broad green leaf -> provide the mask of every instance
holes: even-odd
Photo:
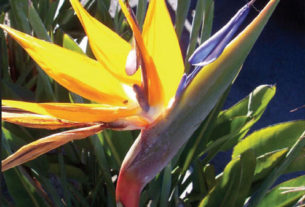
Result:
[[[280,163],[280,162],[285,156],[288,150],[286,149],[281,149],[283,150],[274,151],[269,153],[265,153],[264,155],[257,157],[256,162],[255,176],[254,180],[258,180],[262,179],[270,173],[272,169]]]
[[[286,154],[288,151],[287,147],[286,149],[279,150],[277,151],[273,151],[269,153],[265,153],[264,155],[257,157],[255,175],[255,179],[253,180],[261,180],[265,178],[272,170],[283,162]],[[297,157],[292,162],[283,173],[283,174],[301,171],[305,171],[305,164],[304,166],[305,160],[305,150],[303,149]]]
[[[232,148],[236,143],[244,137],[244,136],[250,129],[261,117],[272,98],[274,97],[276,89],[275,86],[265,85],[261,85],[254,89],[249,95],[233,106],[228,109],[223,111],[219,115],[210,139],[216,140],[217,139],[228,134],[232,134],[235,133],[235,135],[228,140],[222,147],[222,152]],[[245,133],[239,133],[243,131]]]
[[[275,86],[266,85],[262,85],[258,87],[246,97],[236,104],[230,108],[220,113],[213,123],[206,125],[205,123],[204,128],[200,127],[199,130],[207,127],[208,131],[201,131],[197,136],[197,133],[194,134],[195,139],[192,138],[188,143],[184,151],[188,153],[183,154],[187,162],[185,164],[183,169],[185,170],[188,166],[191,159],[194,154],[196,149],[204,149],[198,154],[202,155],[208,153],[204,160],[206,164],[220,151],[225,151],[232,148],[236,144],[238,140],[242,139],[253,125],[256,123],[263,113],[269,103],[275,94]],[[209,117],[204,121],[209,123]],[[204,140],[204,144],[200,143],[203,138]],[[213,113],[214,109],[211,113]]]
[[[211,141],[207,146],[201,153],[200,155],[205,155],[203,154],[207,153],[207,155],[204,159],[203,162],[207,164],[209,162],[215,157],[217,153],[223,150],[223,146],[225,146],[232,143],[232,139],[234,141],[235,139],[233,138],[238,137],[244,137],[247,132],[248,128],[244,128],[246,129],[239,129],[222,137],[221,137],[214,141]],[[236,120],[239,121],[241,120]],[[241,118],[243,118],[242,116]]]
[[[256,88],[246,97],[233,106],[228,109],[223,111],[219,116],[218,122],[220,123],[233,117],[242,116],[247,116],[250,118],[258,116],[264,111],[271,100],[274,96],[276,91],[276,87],[273,85],[261,85]]]
[[[285,172],[286,173],[296,172],[299,171],[304,171],[305,173],[305,164],[304,166],[305,160],[305,148],[304,148],[297,157],[290,165]]]
[[[264,128],[260,130],[254,132],[248,136],[243,140],[237,144],[233,151],[232,158],[236,157],[242,153],[250,149],[254,150],[257,157],[265,154],[266,153],[282,149],[289,148],[293,145],[303,132],[305,129],[305,121],[302,120],[298,121],[293,121],[279,124]]]
[[[304,186],[305,180],[305,175],[287,181],[276,186],[269,192],[266,195],[259,204],[259,207],[290,207],[295,206],[295,205],[300,198],[305,195],[305,190],[293,191],[293,188]],[[291,190],[291,192],[285,192],[288,191]]]
[[[267,177],[262,182],[257,190],[254,195],[250,198],[248,207],[252,207],[257,206],[266,194],[269,189],[279,176],[285,172],[285,171],[297,157],[305,146],[305,129],[303,132],[296,141],[287,153],[284,160],[278,167],[273,169],[271,173],[269,173]]]
[[[245,200],[248,195],[251,185],[254,173],[255,167],[255,157],[253,151],[247,151],[239,157],[232,160],[226,167],[220,181],[216,185],[209,193],[200,203],[200,207],[215,207],[213,206],[222,207],[234,207],[243,206]]]

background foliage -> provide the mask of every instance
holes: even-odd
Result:
[[[304,196],[304,190],[297,189],[293,192],[282,194],[285,190],[281,187],[293,187],[304,186],[305,176],[300,176],[273,187],[274,182],[280,175],[291,172],[304,171],[305,153],[304,142],[305,121],[301,120],[277,124],[248,134],[254,124],[260,119],[276,92],[276,87],[272,85],[261,85],[256,88],[246,97],[226,110],[222,109],[230,88],[226,92],[207,118],[166,168],[150,183],[144,189],[141,199],[141,206],[288,206],[301,205],[301,201]],[[135,131],[125,132],[117,132],[106,130],[85,140],[75,141],[23,165],[3,173],[1,204],[7,206],[115,206],[115,189],[118,172],[124,156],[139,133]],[[5,23],[19,30],[89,56],[94,58],[88,46],[84,52],[78,45],[83,39],[85,35],[68,1],[61,2],[53,0],[5,0],[0,3],[0,23]],[[46,101],[75,102],[86,101],[62,87],[47,76],[11,38],[6,37],[1,29],[0,36],[1,93],[3,98],[41,102]],[[189,42],[184,52],[186,60],[196,47],[198,42],[206,40],[211,35],[214,10],[214,0],[197,0],[191,26]],[[25,128],[2,122],[2,138],[1,159],[6,157],[21,146],[38,138],[51,134],[50,131]],[[110,10],[111,0],[86,0],[84,5],[94,16],[129,41],[132,34],[119,9]],[[178,37],[181,38],[186,18],[191,4],[191,0],[178,0],[178,6],[175,10],[174,20]],[[231,160],[221,173],[216,172],[211,160],[220,152],[233,150]],[[135,9],[138,21],[142,25],[147,5],[146,0],[140,0]],[[186,63],[186,72],[191,67]]]

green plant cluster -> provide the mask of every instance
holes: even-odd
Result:
[[[259,120],[275,94],[277,88],[272,85],[261,85],[256,88],[246,97],[228,109],[222,110],[229,88],[192,137],[171,162],[143,191],[140,206],[171,206],[232,207],[245,206],[276,207],[301,206],[305,201],[305,191],[298,187],[304,186],[305,176],[300,176],[273,187],[277,178],[283,174],[305,170],[305,120],[293,121],[277,124],[249,133],[252,126]],[[115,197],[116,180],[123,158],[138,134],[138,131],[120,132],[107,130],[86,139],[73,142],[23,165],[4,172],[1,176],[2,180],[0,201],[2,206],[116,206]],[[46,0],[5,0],[0,2],[0,23],[7,24],[19,30],[78,52],[84,53],[78,45],[85,35],[68,1]],[[46,101],[71,102],[86,101],[62,87],[47,76],[15,41],[8,37],[0,29],[0,48],[1,88],[2,98],[40,102]],[[30,129],[2,122],[1,158],[3,159],[27,143],[52,133],[46,130]],[[190,41],[186,53],[187,58],[195,49],[198,39],[202,42],[210,36],[212,27],[214,0],[198,0],[195,11],[190,34]],[[110,0],[86,0],[85,7],[98,19],[129,41],[133,36],[119,9],[115,10],[113,15],[109,14]],[[190,5],[191,0],[178,0],[175,23],[177,35],[180,38]],[[221,174],[216,174],[211,161],[220,151],[233,150],[231,160]],[[147,5],[147,0],[139,0],[136,10],[136,14],[139,24],[143,23]],[[89,47],[84,51],[88,56],[93,57]],[[186,72],[190,66],[186,64]],[[286,187],[291,187],[288,193]]]

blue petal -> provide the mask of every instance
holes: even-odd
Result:
[[[176,92],[175,98],[177,99],[181,96],[183,91],[187,84],[187,75],[184,73],[179,84],[178,88]]]
[[[197,48],[193,54],[189,59],[190,63],[196,67],[192,71],[189,75],[184,74],[181,80],[178,88],[176,94],[176,100],[183,94],[184,90],[198,73],[204,66],[216,60],[220,55],[232,39],[234,35],[240,26],[247,16],[250,10],[250,6],[254,3],[255,0],[252,0],[238,11],[225,26],[206,41],[202,45]]]
[[[189,59],[189,62],[193,65],[202,67],[216,60],[221,53],[222,53],[224,49],[229,43],[240,26],[248,14],[250,9],[250,8],[249,4],[247,4],[238,11],[235,15],[225,26],[206,41],[195,50],[195,51]]]

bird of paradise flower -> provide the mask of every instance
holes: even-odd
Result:
[[[9,157],[2,161],[2,171],[6,170],[33,159],[72,140],[82,139],[99,132],[106,128],[117,130],[124,130],[141,129],[141,133],[127,154],[122,164],[118,180],[116,192],[117,201],[127,207],[132,206],[138,206],[141,190],[171,159],[179,149],[188,139],[212,109],[218,100],[237,75],[246,57],[279,1],[271,0],[258,16],[232,41],[233,36],[237,29],[245,18],[254,0],[245,5],[223,28],[197,49],[190,59],[190,63],[197,67],[189,74],[184,74],[184,65],[178,41],[164,0],[151,0],[147,12],[142,32],[139,28],[127,3],[119,2],[134,35],[134,45],[130,44],[90,15],[77,0],[70,1],[88,37],[91,48],[97,60],[88,57],[35,38],[4,25],[0,26],[4,30],[18,42],[47,74],[63,86],[75,93],[96,103],[92,104],[74,103],[35,103],[7,100],[2,101],[2,120],[28,127],[52,129],[77,127],[78,128],[59,133],[40,139],[22,147]]]

